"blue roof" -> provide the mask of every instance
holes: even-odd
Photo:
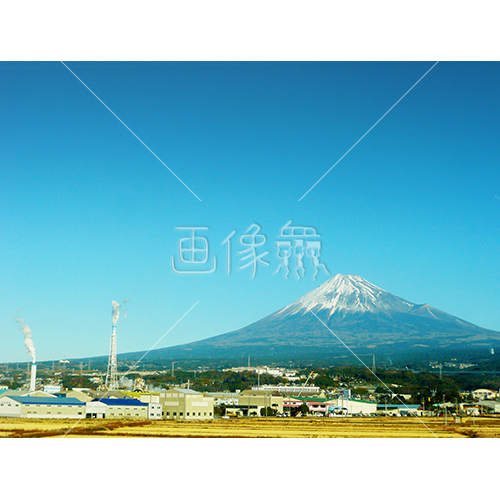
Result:
[[[22,404],[27,404],[50,405],[74,405],[85,406],[85,403],[75,398],[68,398],[46,397],[22,396],[7,396],[12,399]]]
[[[144,403],[137,399],[131,398],[95,398],[92,402],[101,402],[109,406],[148,406],[148,404]]]

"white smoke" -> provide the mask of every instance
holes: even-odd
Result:
[[[20,328],[25,338],[24,342],[28,353],[32,359],[32,363],[36,363],[36,354],[34,344],[31,335],[32,331],[28,325],[25,324]],[[18,318],[13,320],[19,323],[24,323],[24,318]]]
[[[130,299],[129,298],[125,299],[124,299],[121,305],[115,301],[113,299],[112,304],[112,315],[113,325],[117,325],[116,324],[119,318],[120,310],[123,307],[127,305]],[[127,319],[127,309],[123,309],[123,314],[125,319]]]
[[[117,325],[116,324],[119,318],[120,306],[121,308],[120,304],[113,300],[112,303],[112,319],[113,325]]]
[[[128,297],[126,300],[125,298],[122,304],[122,308],[124,306],[126,306],[128,307],[128,303],[130,299]],[[123,312],[124,318],[127,319],[127,313],[128,309],[124,309]]]

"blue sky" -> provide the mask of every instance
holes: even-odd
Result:
[[[300,198],[434,63],[430,62],[279,63],[66,63],[162,160],[202,201],[181,184],[61,63],[0,63],[0,82],[0,232],[1,242],[0,361],[27,361],[22,335],[12,318],[23,317],[31,329],[39,360],[107,355],[111,325],[111,300],[130,298],[129,313],[117,323],[119,352],[149,349],[195,302],[199,303],[156,347],[181,344],[238,329],[292,302],[336,273],[359,275],[390,292],[417,303],[426,303],[479,325],[500,331],[499,288],[500,208],[498,63],[440,62],[315,188]],[[274,245],[281,226],[292,218],[294,224],[315,227],[321,236],[322,259],[331,273],[313,280],[310,267],[302,280],[273,274],[279,264]],[[178,275],[169,266],[182,233],[176,226],[205,226],[211,257],[218,256],[218,269],[211,275]],[[237,239],[254,223],[261,225],[269,267],[259,267],[252,281],[250,269],[238,270]],[[234,229],[232,273],[227,275],[223,241]]]

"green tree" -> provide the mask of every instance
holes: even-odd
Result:
[[[224,404],[219,405],[221,406],[215,407],[214,408],[214,415],[219,416],[224,416],[226,413],[226,405]]]
[[[305,415],[309,413],[309,408],[307,404],[307,403],[303,402],[299,408],[299,409],[302,415]]]
[[[263,416],[274,416],[277,414],[277,410],[270,407],[260,408],[260,415]]]

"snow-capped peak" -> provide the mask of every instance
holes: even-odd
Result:
[[[327,310],[331,316],[337,312],[388,312],[393,311],[406,312],[413,308],[414,304],[391,294],[372,284],[360,276],[346,275],[337,274],[326,282],[283,309],[277,314],[291,314],[302,313],[311,308],[315,313],[322,310]]]

